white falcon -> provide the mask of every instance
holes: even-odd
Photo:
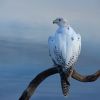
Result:
[[[76,62],[80,53],[81,49],[81,38],[80,34],[76,33],[73,29],[67,22],[65,19],[61,18],[58,18],[54,20],[53,23],[53,24],[57,24],[59,28],[56,31],[53,35],[48,38],[49,52],[51,58],[55,65],[61,68],[61,70],[59,71],[61,79],[61,82],[62,90],[65,97],[68,93],[70,84],[68,80],[69,76],[69,74],[67,78],[65,75],[65,73],[69,73],[70,72],[70,68],[72,68]]]

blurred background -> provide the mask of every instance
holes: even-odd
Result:
[[[100,0],[0,0],[0,100],[18,100],[19,97],[32,79],[39,73],[44,70],[50,68],[53,64],[49,56],[48,51],[48,47],[47,43],[49,35],[50,35],[56,31],[57,27],[57,26],[52,24],[52,20],[53,20],[57,17],[65,17],[77,33],[80,33],[82,37],[82,49],[81,54],[77,63],[75,67],[78,72],[84,75],[92,74],[93,73],[99,69],[100,69]],[[100,96],[100,80],[95,81],[97,82],[89,83],[82,83],[75,80],[71,79],[71,85],[70,94],[69,96],[65,98],[62,94],[59,77],[59,75],[55,75],[46,79],[37,89],[35,93],[32,97],[31,100],[39,100],[43,99],[54,100],[56,99],[61,100],[69,99],[67,100],[79,100],[77,99],[86,100],[90,100],[88,99],[95,100],[99,100]]]

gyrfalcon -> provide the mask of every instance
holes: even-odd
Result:
[[[69,84],[69,79],[71,72],[70,74],[70,69],[73,68],[73,67],[75,64],[77,60],[81,50],[81,38],[80,34],[76,33],[74,30],[68,23],[64,18],[58,18],[54,20],[53,23],[53,24],[57,24],[59,28],[56,31],[53,35],[48,38],[49,52],[49,54],[54,64],[55,65],[59,67],[60,67],[61,70],[59,70],[60,75],[61,79],[61,83],[62,89],[64,96],[68,95],[70,83]],[[65,73],[68,73],[68,75],[66,78]]]

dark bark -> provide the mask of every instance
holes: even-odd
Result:
[[[85,76],[78,73],[74,70],[73,71],[72,78],[73,78],[81,82],[91,82],[96,81],[99,77],[100,79],[100,70],[99,70],[95,73],[94,74]]]
[[[18,99],[21,100],[29,100],[32,95],[40,83],[44,80],[49,76],[59,73],[59,69],[60,70],[58,67],[54,67],[49,69],[48,69],[40,73],[31,81],[29,85],[26,89],[22,94],[20,98]],[[71,77],[76,80],[83,82],[91,82],[97,80],[100,76],[100,70],[99,70],[95,73],[94,74],[85,76],[80,74],[73,69],[71,70],[72,72]]]
[[[23,93],[21,97],[20,96],[19,100],[29,100],[29,99],[34,92],[38,85],[46,78],[51,75],[53,75],[57,73],[58,73],[58,67],[55,67],[48,69],[44,71],[39,74],[32,80],[27,88]]]

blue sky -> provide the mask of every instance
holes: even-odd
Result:
[[[49,36],[50,35],[56,31],[57,27],[57,26],[52,24],[52,20],[53,20],[57,17],[62,17],[66,18],[71,25],[75,30],[77,32],[81,34],[82,38],[82,51],[79,59],[77,64],[75,68],[81,73],[84,74],[89,74],[94,72],[99,69],[100,63],[100,0],[0,0],[0,84],[1,82],[0,89],[0,99],[5,100],[10,99],[17,100],[20,95],[32,78],[36,75],[43,70],[48,68],[48,67],[52,66],[52,62],[49,56],[48,51],[47,41]],[[93,83],[88,83],[86,84],[77,82],[72,80],[72,84],[71,93],[69,99],[69,100],[73,100],[73,99],[77,100],[81,98],[82,100],[82,98],[86,100],[90,99],[93,100],[98,100],[99,96],[99,86],[100,88],[99,80]],[[59,78],[55,76],[56,77],[52,76],[54,77],[50,78],[42,84],[40,88],[36,91],[36,94],[32,97],[38,100],[48,98],[48,94],[50,94],[49,96],[52,100],[59,99],[65,100],[66,98],[63,97],[61,93],[61,89],[59,81]]]
[[[45,21],[47,23],[49,21],[50,21],[56,17],[61,16],[63,16],[72,21],[83,19],[87,20],[85,21],[90,20],[94,22],[98,22],[97,20],[99,19],[100,15],[100,1],[98,0],[67,0],[27,0],[0,0],[0,20],[19,20],[23,21],[38,22]]]
[[[38,43],[38,45],[47,45],[48,37],[53,33],[54,33],[57,27],[57,26],[52,24],[52,20],[53,20],[57,17],[62,17],[62,16],[68,20],[68,21],[75,30],[77,32],[81,34],[82,38],[82,56],[89,54],[90,57],[92,51],[92,56],[93,56],[97,55],[94,53],[93,54],[94,50],[100,58],[99,54],[100,49],[99,45],[100,45],[100,6],[100,1],[98,0],[52,0],[0,0],[0,35],[1,45],[5,45],[5,47],[5,48],[1,46],[1,54],[3,54],[1,57],[1,62],[4,57],[4,61],[9,62],[4,51],[8,52],[7,53],[7,54],[12,52],[13,51],[12,55],[15,54],[16,56],[16,50],[12,50],[14,45],[15,45],[17,41],[17,46],[22,46],[22,48],[23,49],[19,50],[19,56],[22,52],[23,54],[22,50],[25,50],[21,44],[19,43],[21,42],[25,42],[25,43],[29,42],[29,44],[25,44],[24,47],[29,48],[29,46],[30,44],[30,51],[32,48],[32,42],[35,46],[36,44],[34,43]],[[29,60],[32,62],[31,58],[28,54],[28,52],[26,55],[26,51],[25,51],[26,57],[30,58],[30,59],[26,61],[30,61]],[[12,48],[9,51],[9,48],[6,48],[6,46],[8,47],[9,45],[10,44]],[[20,59],[22,59],[22,62],[24,62],[23,58],[24,56]],[[18,59],[18,55],[15,60]],[[32,53],[34,54],[35,49]],[[94,59],[97,59],[95,56]],[[41,50],[42,50],[42,46],[41,46]],[[10,61],[13,59],[9,59]],[[47,56],[46,54],[45,59]],[[84,51],[84,55],[83,53]]]
[[[73,26],[74,29],[84,37],[85,37],[84,39],[88,36],[89,39],[90,37],[90,40],[95,37],[97,42],[99,41],[100,33],[99,34],[100,26],[100,6],[100,1],[98,0],[58,0],[0,0],[0,27],[1,25],[0,32],[0,36],[13,37],[13,36],[17,37],[22,38],[24,37],[32,40],[34,37],[41,41],[43,40],[47,41],[48,36],[53,32],[54,32],[56,28],[57,27],[52,24],[52,20],[53,20],[57,17],[63,17],[67,19],[69,23]],[[23,28],[26,29],[27,27],[30,28],[24,31],[26,31],[30,34],[27,34],[20,32],[21,34],[16,33],[12,33],[12,31],[14,28],[15,25],[16,29],[16,30],[23,30]],[[41,40],[41,35],[45,38]],[[29,32],[32,30],[33,33]],[[4,35],[4,33],[7,29],[7,33],[6,31]],[[49,32],[46,31],[49,29]],[[43,32],[44,34],[40,34]],[[16,28],[21,28],[19,29]],[[5,28],[6,26],[6,30]],[[3,31],[3,34],[2,32]],[[94,40],[95,42],[95,39]]]

